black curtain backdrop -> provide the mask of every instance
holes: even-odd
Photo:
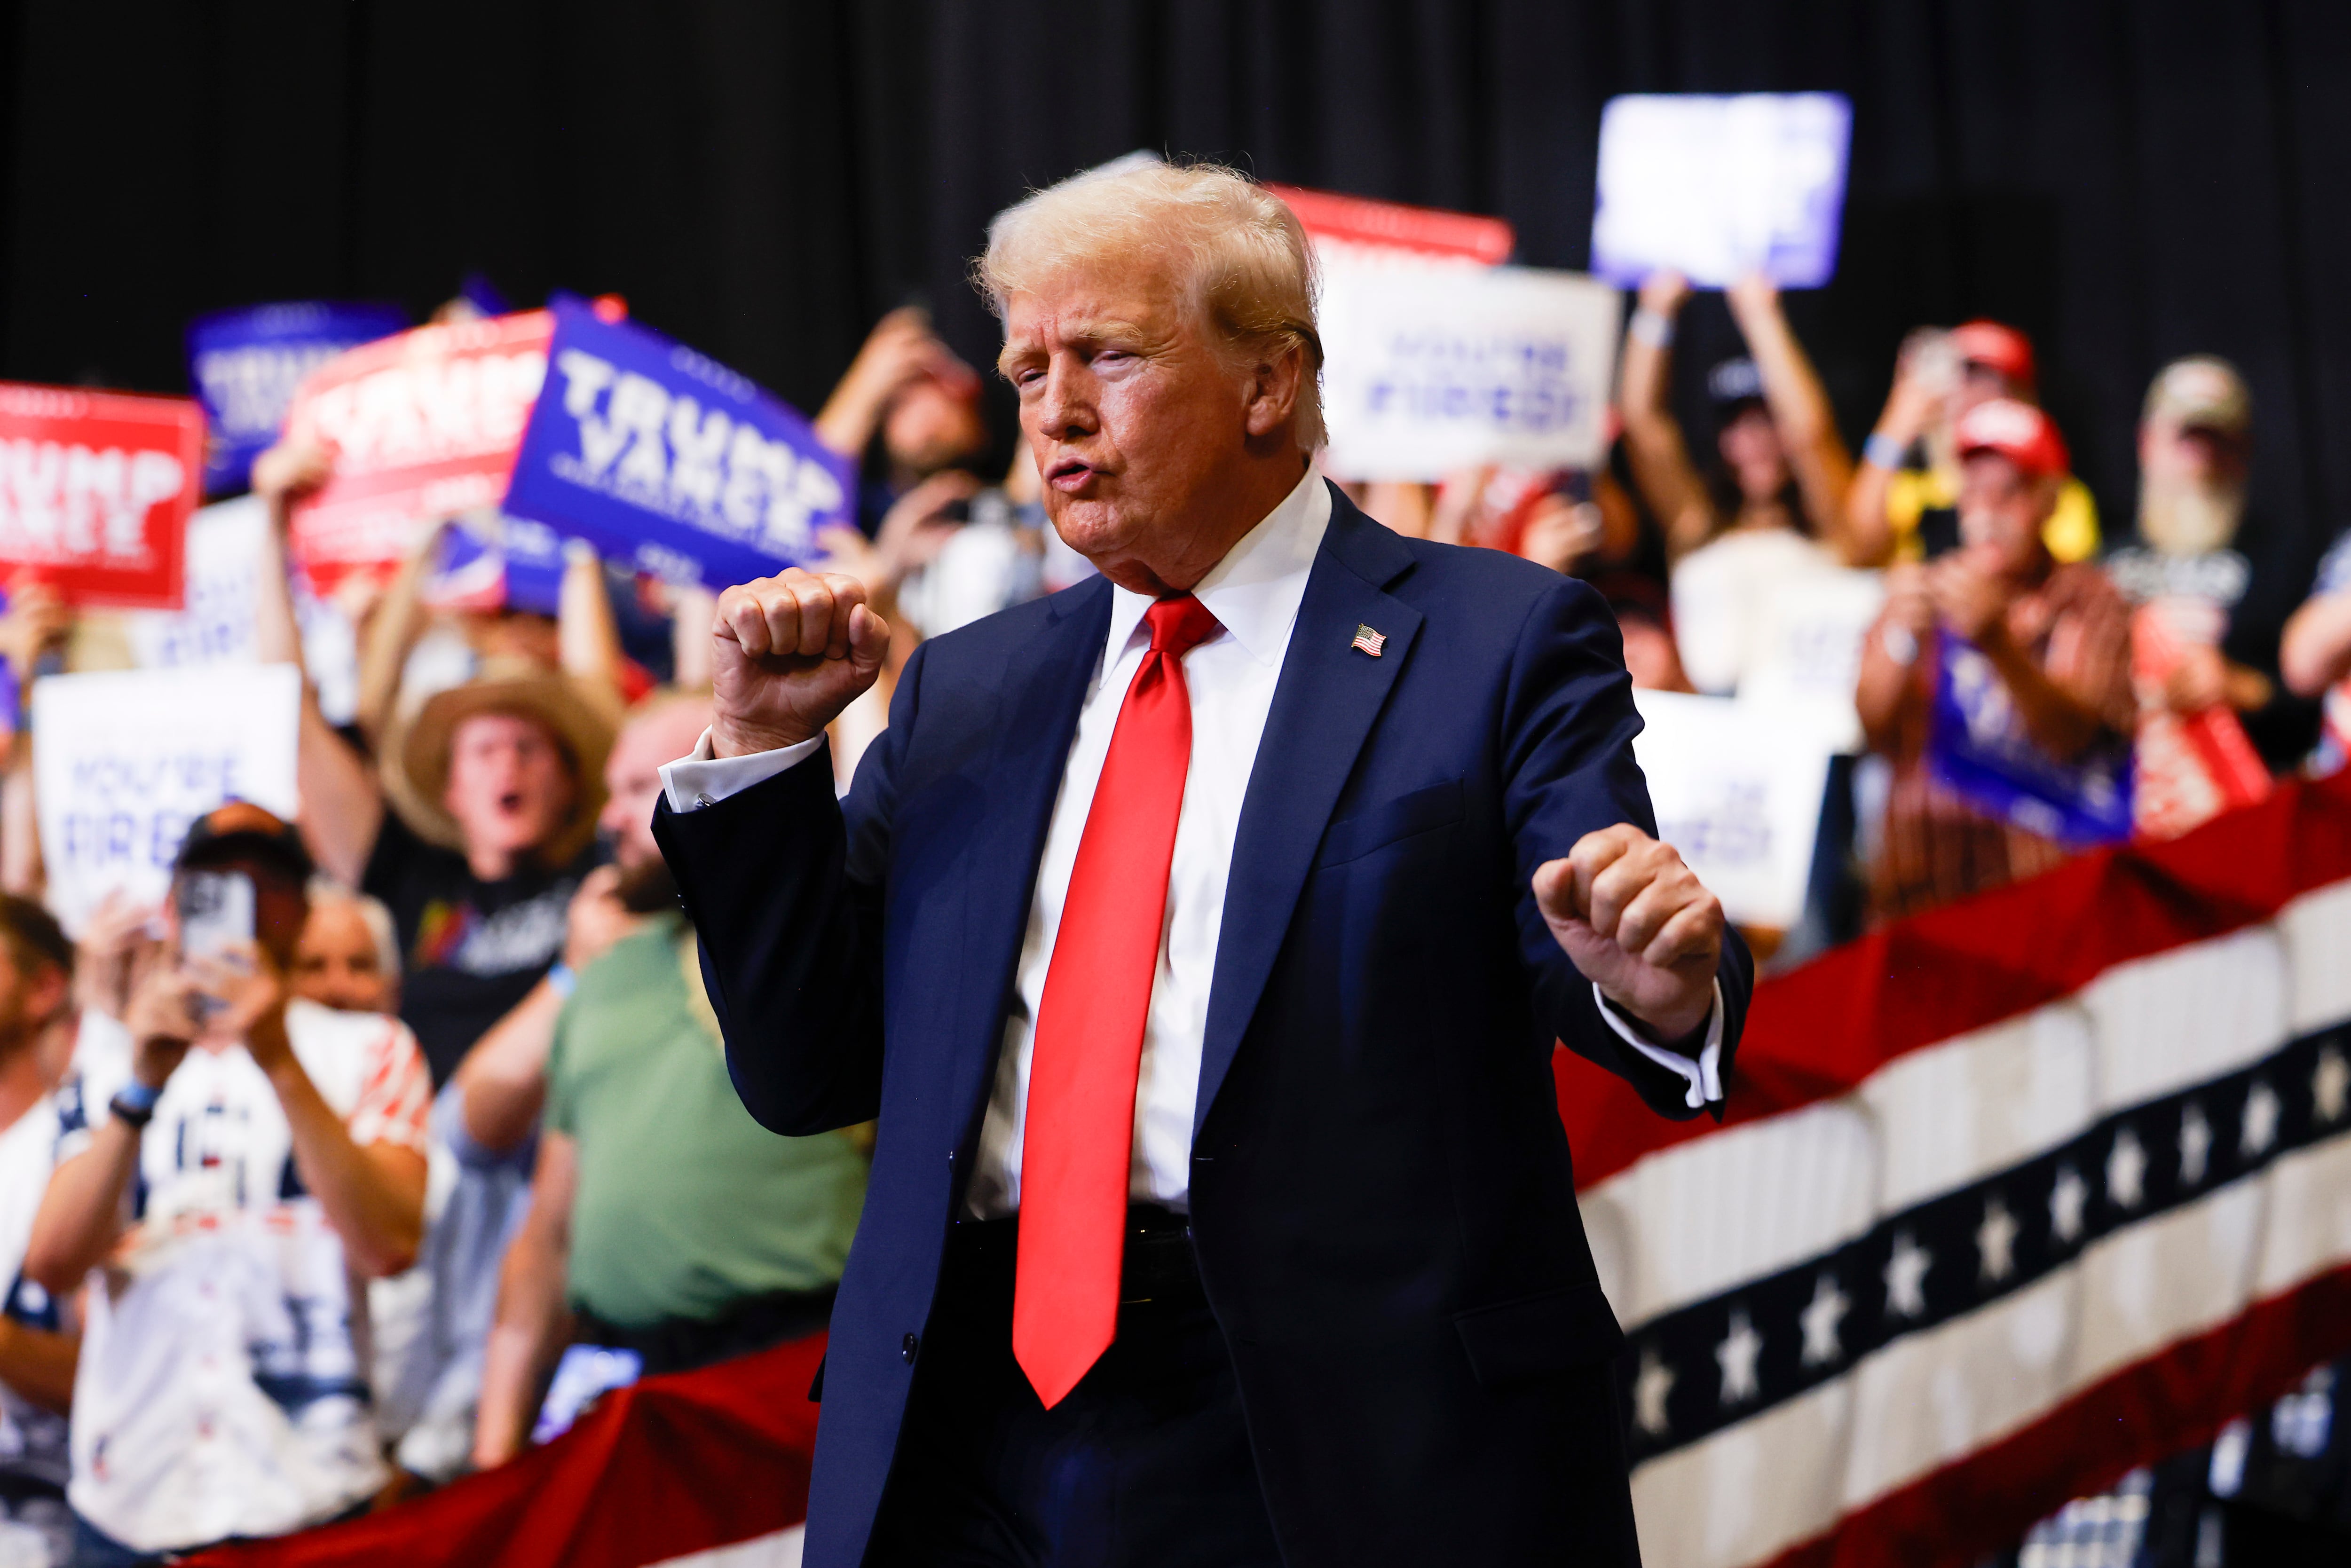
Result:
[[[1839,89],[1856,108],[1852,179],[1836,281],[1789,303],[1855,441],[1873,421],[1905,329],[1986,313],[2028,329],[2042,349],[2045,393],[2115,534],[2134,507],[2133,425],[2147,376],[2172,355],[2215,350],[2243,368],[2257,399],[2256,516],[2244,540],[2277,592],[2298,594],[2317,551],[2351,516],[2351,9],[2336,0],[876,0],[867,5],[402,0],[104,5],[21,0],[0,5],[0,105],[8,183],[0,208],[0,376],[171,391],[185,387],[182,328],[200,309],[282,298],[391,297],[421,314],[478,270],[521,305],[557,287],[625,294],[636,314],[813,409],[880,311],[919,298],[977,363],[993,357],[994,328],[964,278],[988,216],[1027,188],[1135,148],[1228,160],[1267,178],[1508,217],[1525,263],[1575,269],[1587,262],[1597,124],[1616,92]],[[1702,299],[1682,341],[1685,383],[1737,341],[1718,300]]]

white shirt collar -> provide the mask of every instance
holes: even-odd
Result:
[[[1297,486],[1226,554],[1192,591],[1249,656],[1263,665],[1277,666],[1282,659],[1332,509],[1329,491],[1320,474],[1311,468]],[[1113,663],[1143,628],[1143,619],[1154,597],[1114,585],[1104,664]]]

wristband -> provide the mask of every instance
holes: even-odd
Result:
[[[546,981],[559,998],[567,1000],[572,996],[577,985],[577,973],[568,963],[559,962],[546,973]]]
[[[1907,459],[1908,444],[1879,432],[1873,431],[1863,444],[1862,461],[1890,471],[1898,470]]]
[[[1669,348],[1675,336],[1675,322],[1670,317],[1646,308],[1638,308],[1632,315],[1627,329],[1628,334],[1637,340],[1659,350]]]
[[[134,1131],[143,1130],[152,1119],[162,1092],[134,1079],[114,1093],[109,1103],[110,1113]]]

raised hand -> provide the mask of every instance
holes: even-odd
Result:
[[[1691,296],[1692,290],[1687,277],[1679,272],[1669,268],[1651,273],[1640,285],[1637,296],[1639,307],[1668,319],[1675,318]]]
[[[197,987],[173,962],[152,964],[131,989],[121,1020],[133,1040],[133,1076],[143,1085],[160,1090],[178,1066],[201,1028],[197,1013]]]
[[[878,677],[889,643],[889,628],[866,604],[866,588],[853,577],[840,573],[813,574],[792,568],[777,576],[727,589],[718,599],[713,630],[713,670],[716,715],[710,735],[716,756],[728,757],[779,748],[815,737]]]
[[[643,918],[630,912],[619,896],[622,875],[619,866],[607,864],[590,872],[575,893],[568,909],[566,943],[562,961],[575,971],[583,970],[614,945],[641,926]]]
[[[2007,635],[2008,594],[1998,576],[1971,550],[1962,550],[1945,555],[1928,566],[1925,585],[1941,620],[1961,636],[1991,653]]]
[[[1729,285],[1725,290],[1726,302],[1735,318],[1742,324],[1776,312],[1779,308],[1779,291],[1768,275],[1759,269],[1745,274]]]
[[[266,1071],[290,1049],[283,1024],[283,1009],[287,995],[285,978],[267,952],[257,944],[247,941],[212,955],[190,956],[183,960],[183,970],[195,995],[204,999],[204,1033],[212,1038],[243,1039],[255,1061]]]
[[[64,643],[72,629],[76,614],[55,588],[30,572],[22,572],[8,584],[7,608],[0,616],[0,657],[5,657],[20,684],[30,684],[43,654]]]
[[[1579,971],[1613,1002],[1648,1027],[1661,1043],[1677,1040],[1706,1023],[1725,929],[1722,908],[1672,848],[1626,823],[1585,834],[1565,857],[1538,867],[1532,884],[1539,907],[1553,936]]]
[[[274,508],[282,507],[286,502],[323,486],[333,474],[334,452],[315,442],[297,440],[277,444],[256,456],[251,467],[251,489]]]

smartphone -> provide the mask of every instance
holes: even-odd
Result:
[[[1922,559],[1932,560],[1959,549],[1962,544],[1956,508],[1927,508],[1921,512],[1917,530]]]
[[[216,957],[254,942],[256,932],[256,893],[251,877],[243,872],[193,871],[182,874],[176,884],[174,897],[179,924],[182,953],[184,958]]]

